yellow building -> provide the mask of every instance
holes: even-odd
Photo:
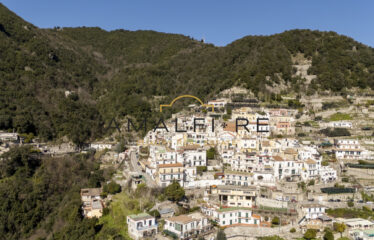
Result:
[[[244,186],[233,186],[223,185],[221,186],[217,186],[217,188],[213,190],[213,194],[217,194],[221,205],[223,205],[231,207],[252,207],[254,200],[255,202],[256,194],[256,188],[251,187],[247,186],[243,187]]]
[[[174,181],[178,181],[181,186],[183,186],[184,180],[184,168],[182,163],[173,163],[171,164],[160,164],[157,166],[156,179],[157,184],[162,187],[166,187]]]

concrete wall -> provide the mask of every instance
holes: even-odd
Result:
[[[283,201],[280,201],[272,199],[265,198],[259,197],[257,197],[256,200],[256,205],[259,206],[264,206],[278,208],[286,208],[288,207],[288,203]]]

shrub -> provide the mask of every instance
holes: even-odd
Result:
[[[348,136],[352,136],[351,135],[348,129],[344,128],[332,128],[334,129],[328,128],[327,128],[320,130],[320,133],[326,135],[324,136],[333,137]]]
[[[185,195],[185,191],[184,190],[177,181],[174,181],[174,182],[165,188],[165,195],[169,200],[174,201],[178,201],[182,199]]]
[[[163,233],[166,235],[171,237],[171,238],[176,240],[177,238],[178,240],[178,236],[174,233],[168,230],[164,230]]]
[[[109,184],[105,184],[103,188],[103,192],[111,194],[115,194],[121,192],[121,186],[115,182],[113,181],[112,180]]]
[[[147,213],[151,214],[150,215],[155,217],[156,218],[160,218],[161,217],[159,211],[155,209],[156,210],[153,210]]]
[[[296,229],[295,228],[291,228],[290,231],[290,233],[295,233],[296,231]]]
[[[308,240],[310,240],[316,238],[317,231],[314,229],[307,229],[307,231],[305,233],[303,237]]]
[[[202,174],[202,173],[207,171],[207,166],[197,166],[196,168],[197,174]]]
[[[272,220],[272,224],[275,225],[279,225],[280,224],[280,220],[279,217],[275,216]]]
[[[325,233],[323,237],[323,240],[334,240],[334,236],[330,229],[327,231],[325,231]]]
[[[215,148],[211,147],[212,148],[208,149],[206,153],[207,159],[214,159],[216,154],[216,152]]]

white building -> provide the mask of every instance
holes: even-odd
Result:
[[[334,122],[330,122],[329,125],[330,127],[337,128],[352,128],[352,123],[347,121],[332,121]]]
[[[339,139],[334,141],[336,147],[334,148],[336,158],[339,159],[358,159],[362,158],[361,154],[362,150],[358,140],[352,139]]]
[[[321,166],[319,171],[319,175],[321,180],[322,181],[326,183],[327,182],[331,182],[336,180],[337,178],[337,171],[334,169],[328,166]]]
[[[127,218],[128,232],[130,236],[136,240],[141,239],[153,237],[157,234],[157,226],[156,222],[155,217],[152,216],[146,213],[139,213],[141,214],[133,215],[129,215]]]
[[[90,146],[91,149],[99,150],[110,149],[112,148],[112,144],[104,143],[91,143]]]
[[[206,166],[206,150],[202,148],[191,148],[185,147],[178,151],[177,160],[179,162],[184,164],[185,165],[193,167],[200,166]]]
[[[227,99],[218,99],[216,100],[212,100],[208,102],[208,105],[213,105],[215,109],[216,108],[223,108],[227,105],[228,101]]]
[[[211,229],[211,226],[209,222],[207,217],[204,216],[200,213],[193,213],[193,214],[177,216],[165,219],[164,231],[165,230],[170,231],[178,236],[178,238],[183,239],[190,239],[191,234],[192,235],[198,235]]]
[[[234,224],[247,225],[260,225],[261,221],[261,217],[258,215],[252,214],[252,209],[250,208],[240,208],[236,207],[228,208],[224,208],[212,207],[202,206],[202,212],[207,215],[209,216],[215,221],[222,227],[236,225]]]
[[[312,203],[308,204],[305,204],[301,206],[301,209],[303,213],[305,218],[308,220],[312,219],[316,219],[320,216],[325,215],[325,213],[326,207],[320,204]]]

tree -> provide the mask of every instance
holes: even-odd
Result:
[[[275,216],[272,220],[272,224],[275,225],[279,225],[280,224],[280,220],[279,217]]]
[[[226,240],[227,239],[226,235],[223,230],[219,230],[217,233],[216,240]]]
[[[149,214],[154,217],[156,218],[160,218],[161,216],[158,210],[156,209],[155,209],[151,211],[150,210]]]
[[[290,231],[290,233],[295,233],[296,231],[296,229],[295,228],[291,228]]]
[[[206,155],[207,155],[207,159],[214,159],[216,152],[215,148],[211,147],[212,148],[208,149]]]
[[[309,181],[308,186],[312,186],[315,185],[315,180],[313,179]]]
[[[178,201],[182,199],[185,195],[185,191],[184,190],[177,181],[173,181],[170,185],[165,188],[165,194],[168,199],[172,201]]]
[[[314,229],[308,229],[305,233],[303,237],[308,240],[310,240],[316,238],[317,231]]]
[[[323,240],[334,240],[334,236],[332,232],[330,231],[332,230],[327,230],[329,231],[326,231],[323,237]]]
[[[340,233],[341,235],[342,238],[342,235],[346,228],[346,225],[343,223],[341,223],[335,222],[333,225],[334,230]]]
[[[351,200],[347,202],[348,207],[353,207],[354,206],[354,202]]]
[[[115,182],[113,181],[112,180],[109,184],[105,184],[103,188],[103,192],[111,194],[115,194],[121,192],[121,186]]]
[[[149,189],[145,183],[140,183],[142,184],[137,185],[137,187],[135,191],[135,196],[139,198],[141,197],[145,197],[143,196],[147,195],[145,194],[149,192]]]

